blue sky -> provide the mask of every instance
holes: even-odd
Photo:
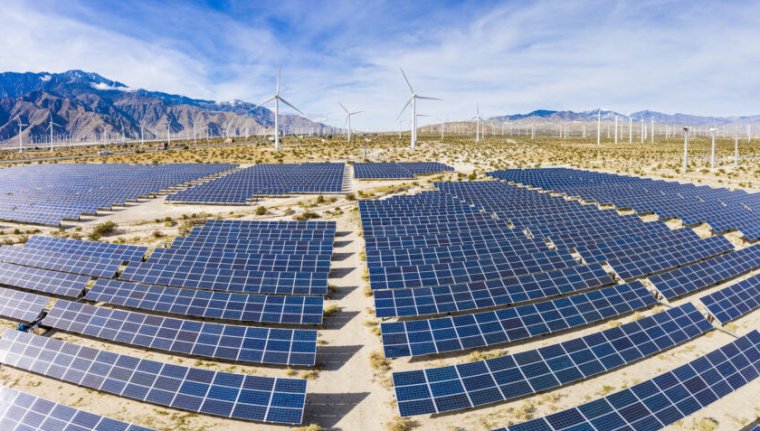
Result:
[[[403,67],[419,94],[443,98],[444,102],[420,102],[419,112],[432,116],[425,119],[471,119],[478,101],[484,116],[526,112],[539,108],[585,110],[601,107],[625,113],[644,109],[710,115],[759,114],[757,96],[760,85],[760,2],[642,1],[235,1],[38,1],[4,0],[2,16],[4,42],[0,46],[0,70],[58,72],[74,68],[95,72],[130,86],[222,101],[240,99],[256,103],[271,95],[278,67],[283,70],[283,96],[314,119],[341,126],[344,119],[337,102],[366,113],[354,117],[353,126],[366,129],[396,129],[396,117],[409,95],[398,69]]]

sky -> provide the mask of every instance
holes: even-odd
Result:
[[[348,1],[302,0],[214,1],[2,0],[0,54],[0,71],[60,72],[74,68],[94,72],[132,87],[219,101],[238,99],[259,104],[273,93],[278,69],[282,69],[282,96],[314,120],[342,127],[346,118],[338,104],[364,112],[352,118],[354,129],[387,130],[408,127],[410,112],[396,119],[410,95],[399,69],[403,67],[417,94],[444,99],[418,102],[421,124],[471,119],[478,103],[483,117],[548,109],[581,111],[602,108],[624,113],[648,109],[669,113],[724,116],[760,114],[758,91],[760,84],[760,1],[543,0],[531,1],[364,0]]]

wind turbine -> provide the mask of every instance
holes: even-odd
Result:
[[[597,145],[600,145],[601,137],[601,108],[598,109],[597,118]]]
[[[50,120],[48,128],[50,133],[50,151],[53,151],[53,140],[54,126],[61,126],[58,124],[54,123],[53,119],[53,115],[51,111],[50,113]]]
[[[476,105],[476,116],[472,118],[476,121],[476,143],[480,143],[480,123],[482,120],[479,110],[479,102],[477,102]]]
[[[271,97],[265,101],[259,104],[259,106],[263,106],[271,101],[275,102],[274,122],[274,126],[275,150],[280,150],[279,127],[279,106],[280,102],[281,102],[298,112],[305,116],[305,114],[293,105],[280,96],[280,86],[281,70],[278,70],[278,74],[276,84],[275,94]]]
[[[364,111],[360,111],[350,112],[343,104],[339,103],[338,103],[343,110],[345,111],[346,115],[346,121],[348,126],[347,137],[349,144],[351,141],[352,132],[351,125],[351,118],[352,116],[363,112]]]
[[[403,77],[411,93],[411,96],[406,103],[397,117],[397,120],[403,114],[407,107],[411,104],[412,108],[412,120],[411,143],[411,149],[414,150],[416,149],[417,134],[417,121],[416,104],[418,99],[423,100],[440,100],[442,99],[430,97],[417,95],[410,83],[402,68],[400,68]]]
[[[23,124],[21,120],[20,115],[17,116],[17,121],[19,129],[19,136],[18,134],[19,140],[19,153],[23,153],[22,138],[22,131],[23,126],[27,126],[27,124]]]

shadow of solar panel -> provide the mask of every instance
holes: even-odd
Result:
[[[22,292],[10,289],[0,288],[0,316],[23,322],[33,322],[43,310],[48,302],[49,298],[30,293]]]
[[[305,400],[306,380],[272,378],[219,372],[164,363],[100,350],[8,329],[0,340],[0,361],[4,364],[67,382],[128,398],[178,409],[223,417],[253,421],[289,424],[301,424]]]
[[[498,310],[457,316],[405,322],[381,323],[382,340],[386,357],[421,356],[503,344],[545,335],[622,315],[626,313],[652,306],[656,303],[655,299],[639,281],[543,302]]]
[[[661,293],[668,299],[673,299],[720,283],[760,267],[760,243],[740,250],[734,251],[687,266],[673,270],[650,277],[650,280]]]
[[[100,279],[86,294],[85,299],[95,302],[102,302],[125,307],[193,317],[249,322],[288,324],[319,325],[323,319],[323,296],[282,296],[227,293],[167,287]]]
[[[538,349],[481,361],[416,371],[392,373],[399,410],[402,416],[442,413],[506,401],[568,385],[627,365],[635,361],[655,355],[667,349],[699,336],[712,329],[711,325],[691,303],[614,328]]]
[[[139,246],[116,244],[111,244],[50,237],[34,235],[25,243],[24,248],[44,250],[61,253],[69,253],[71,254],[133,262],[138,262],[142,260],[148,249],[147,247]]]
[[[89,430],[96,431],[149,431],[151,429],[119,421],[60,404],[6,387],[0,387],[0,429],[7,431],[29,431],[37,429],[42,430],[77,431]]]
[[[595,263],[588,266],[571,267],[555,271],[533,274],[510,279],[500,279],[432,288],[395,289],[378,290],[374,291],[376,317],[402,317],[432,315],[514,304],[553,297],[612,284],[613,280],[601,265]]]
[[[741,317],[755,310],[760,307],[760,275],[756,275],[733,285],[723,288],[718,291],[700,298],[700,301],[706,306],[709,311],[721,324],[725,324]]]
[[[77,298],[81,295],[91,278],[86,276],[28,267],[5,263],[0,263],[0,284],[64,297]]]
[[[593,429],[618,430],[630,429],[649,430],[661,429],[709,405],[728,394],[736,391],[755,379],[760,373],[760,333],[756,330],[687,364],[626,389],[571,409],[552,414],[548,416],[505,428],[496,431],[561,431]]]
[[[121,265],[122,261],[114,259],[86,256],[79,256],[66,253],[63,253],[12,246],[2,246],[0,249],[0,261],[8,263],[78,274],[109,278],[114,277],[118,269]]]
[[[113,309],[59,300],[42,321],[42,325],[105,340],[179,354],[246,363],[256,363],[301,366],[314,366],[316,354],[316,330],[262,328],[185,320]]]

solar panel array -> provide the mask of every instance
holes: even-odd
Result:
[[[656,288],[668,299],[673,299],[708,287],[725,281],[758,268],[760,268],[760,244],[758,244],[697,263],[650,277]]]
[[[93,306],[59,299],[42,321],[42,325],[99,339],[174,353],[244,363],[278,364],[282,365],[311,366],[315,365],[317,333],[313,330],[264,328],[187,320]]]
[[[0,193],[4,197],[0,202],[0,220],[55,226],[59,226],[63,220],[79,220],[82,214],[96,214],[99,209],[107,209],[178,186],[231,169],[235,165],[223,164],[178,164],[156,165],[94,164],[47,164],[12,167],[0,170]]]
[[[76,274],[111,278],[115,276],[117,271],[122,264],[122,260],[97,257],[84,254],[76,254],[69,252],[55,252],[34,248],[34,246],[1,246],[0,251],[0,262],[15,264]]]
[[[136,309],[190,317],[227,320],[251,323],[259,322],[264,323],[310,325],[318,325],[322,323],[324,298],[320,296],[287,296],[240,294],[158,286],[114,280],[99,279],[86,294],[84,299],[96,302],[101,302]]]
[[[0,317],[8,318],[27,323],[34,321],[38,317],[45,307],[48,301],[48,298],[34,294],[12,290],[10,289],[0,288]]]
[[[744,336],[687,364],[631,387],[577,407],[552,414],[546,417],[501,429],[501,431],[522,431],[619,430],[658,430],[691,414],[746,385],[760,375],[760,332],[755,330]]]
[[[283,222],[209,221],[202,227],[193,229],[188,237],[175,240],[178,246],[156,251],[146,262],[128,265],[120,276],[122,280],[158,285],[227,292],[287,295],[325,295],[336,228],[335,222]],[[293,240],[299,242],[303,247],[292,249]],[[311,249],[308,253],[301,252],[305,247]],[[266,242],[266,248],[260,248]]]
[[[660,180],[564,168],[507,170],[493,172],[488,174],[496,178],[582,197],[586,200],[613,204],[620,208],[630,208],[641,214],[654,213],[664,218],[681,218],[688,224],[708,223],[715,231],[722,232],[733,230],[739,230],[749,239],[753,241],[760,239],[760,193],[752,193]]]
[[[68,253],[91,256],[109,259],[115,259],[128,262],[140,262],[148,251],[148,247],[140,246],[94,242],[52,237],[37,235],[32,235],[25,244],[25,246],[41,250],[48,250],[53,252]]]
[[[233,172],[222,177],[173,194],[167,197],[167,202],[206,204],[230,204],[245,205],[261,196],[313,193],[343,193],[345,163],[304,163],[302,164],[260,164]]]
[[[57,403],[6,387],[0,385],[0,429],[7,431],[53,430],[62,431],[150,431],[150,429],[101,416]]]
[[[415,371],[394,373],[393,378],[400,414],[404,416],[441,413],[465,409],[510,400],[560,387],[607,372],[643,358],[654,356],[664,350],[699,336],[712,328],[710,324],[691,303],[614,328],[538,349],[481,361]]]
[[[760,275],[756,275],[733,285],[723,288],[718,291],[700,298],[710,312],[721,324],[725,324],[749,313],[760,307]]]
[[[390,358],[406,356],[421,356],[503,344],[537,337],[607,319],[652,306],[657,302],[640,282],[636,282],[615,286],[545,302],[457,316],[414,321],[381,323],[381,327],[385,356]]]
[[[0,263],[0,285],[8,286],[70,298],[78,298],[83,292],[91,277],[80,275],[60,272],[5,263]]]
[[[411,179],[418,175],[426,175],[436,173],[454,171],[453,167],[437,162],[403,162],[399,163],[391,162],[362,162],[358,163],[354,163],[354,178],[359,179]]]
[[[0,340],[0,363],[89,388],[123,397],[188,411],[236,419],[287,424],[301,424],[305,402],[306,381],[297,379],[283,379],[219,372],[164,363],[100,350],[8,329]]]

